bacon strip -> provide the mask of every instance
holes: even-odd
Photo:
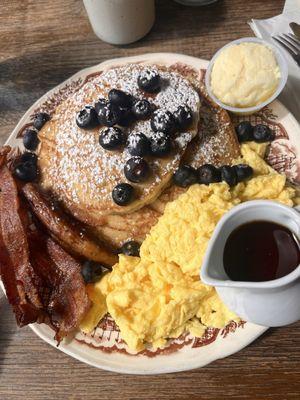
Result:
[[[29,234],[29,244],[32,264],[35,270],[39,275],[44,284],[40,288],[40,292],[47,315],[49,319],[48,323],[56,332],[55,338],[59,343],[63,337],[76,328],[88,309],[90,304],[82,277],[80,272],[81,268],[80,264],[77,262],[56,243],[50,238],[38,231]]]
[[[0,239],[1,244],[0,259],[0,269],[3,282],[8,293],[9,299],[14,309],[18,324],[22,326],[37,320],[42,309],[42,304],[35,286],[39,284],[38,279],[29,261],[29,251],[26,236],[26,231],[28,227],[28,220],[25,211],[19,201],[16,184],[9,170],[6,165],[2,165],[0,169],[0,188],[1,192],[0,201]]]
[[[14,266],[10,259],[7,251],[1,234],[0,235],[0,273],[6,292],[9,301],[13,308],[16,318],[17,322],[19,326],[23,326],[30,323],[36,322],[38,318],[39,314],[38,310],[32,305],[27,301],[24,291],[21,285],[17,281],[13,272]]]
[[[67,217],[61,210],[54,208],[46,197],[38,188],[35,184],[27,183],[22,189],[22,191],[30,205],[31,209],[50,234],[55,239],[68,251],[78,256],[82,256],[88,259],[99,262],[109,266],[113,265],[117,262],[118,257],[110,251],[106,247],[103,243],[99,243],[90,235],[82,229],[82,226]]]
[[[81,265],[47,235],[37,230],[30,220],[28,210],[24,201],[20,202],[16,183],[11,173],[5,164],[5,158],[6,154],[2,154],[0,150],[0,273],[8,299],[13,308],[19,327],[34,322],[44,322],[56,331],[55,339],[59,342],[65,336],[78,326],[82,318],[90,305],[83,279],[80,271]]]

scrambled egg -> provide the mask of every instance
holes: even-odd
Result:
[[[164,213],[142,244],[139,258],[120,255],[118,264],[113,267],[113,271],[105,275],[98,283],[89,286],[89,292],[93,305],[81,325],[81,329],[86,332],[91,331],[108,311],[119,327],[123,338],[131,349],[140,351],[150,344],[154,347],[164,347],[168,338],[175,338],[188,331],[195,336],[201,337],[207,327],[223,328],[232,320],[239,319],[220,300],[214,288],[203,284],[199,278],[199,271],[210,238],[219,219],[234,206],[244,201],[255,199],[270,199],[292,206],[296,191],[286,186],[286,178],[273,170],[263,159],[266,149],[266,144],[247,143],[241,146],[242,157],[235,163],[248,163],[254,170],[254,177],[232,188],[225,183],[216,183],[208,186],[195,184],[175,200],[167,205]]]

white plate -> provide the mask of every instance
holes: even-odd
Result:
[[[239,351],[261,335],[268,328],[248,323],[239,325],[232,323],[223,330],[209,329],[204,339],[197,339],[189,335],[172,341],[167,349],[161,352],[154,352],[150,350],[138,355],[132,355],[119,337],[119,333],[112,321],[108,317],[96,330],[93,335],[88,337],[79,332],[71,341],[64,341],[58,348],[53,338],[53,331],[45,325],[34,324],[30,326],[33,331],[46,342],[69,355],[81,361],[101,369],[123,373],[134,374],[153,374],[183,371],[204,366],[215,360],[228,356]],[[85,81],[89,76],[109,67],[126,63],[146,61],[159,62],[169,65],[180,63],[186,64],[203,75],[208,63],[207,61],[183,55],[163,53],[157,53],[134,57],[111,60],[79,72],[47,93],[31,106],[19,122],[5,144],[22,147],[20,136],[24,129],[31,124],[33,115],[38,111],[42,110],[49,111],[55,107],[58,100],[66,97]],[[251,118],[254,123],[263,122],[269,124],[276,132],[276,139],[273,143],[268,158],[269,162],[278,170],[285,173],[296,182],[300,182],[300,129],[295,119],[280,102],[275,101],[268,107]]]

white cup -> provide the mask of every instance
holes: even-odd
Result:
[[[153,25],[155,18],[155,5],[154,0],[83,0],[90,22],[95,33],[98,37],[104,41],[112,44],[121,45],[132,43],[140,39],[150,31]]]

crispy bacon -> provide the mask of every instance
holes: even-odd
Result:
[[[26,232],[29,222],[25,211],[20,203],[17,191],[17,187],[11,173],[4,163],[0,169],[0,187],[1,191],[0,202],[0,236],[1,244],[0,261],[1,275],[4,285],[7,290],[10,301],[14,309],[16,315],[17,321],[20,326],[37,321],[42,310],[42,304],[35,286],[39,284],[38,279],[29,261],[29,251],[26,236]]]
[[[20,150],[17,148],[10,148],[12,147],[5,145],[7,146],[4,146],[0,147],[0,166],[1,166],[5,163],[10,171],[18,160],[21,154]]]
[[[25,293],[20,283],[16,279],[14,272],[14,266],[10,259],[9,255],[4,244],[2,236],[0,234],[0,273],[6,292],[6,294],[13,308],[16,318],[17,322],[19,326],[23,326],[27,324],[32,323],[37,321],[39,316],[39,310],[27,301]]]
[[[7,158],[12,149],[11,148],[10,146],[2,146],[0,149],[0,166],[1,166],[7,162]]]
[[[19,326],[34,322],[44,322],[53,328],[56,333],[55,337],[58,342],[78,326],[90,304],[80,270],[80,264],[46,234],[39,231],[29,218],[29,213],[25,201],[20,201],[16,183],[6,164],[5,158],[7,154],[0,149],[0,273],[8,299],[12,306]]]
[[[81,224],[67,217],[61,210],[56,207],[53,207],[51,203],[35,184],[27,183],[22,189],[23,193],[30,205],[31,209],[39,220],[46,228],[53,238],[57,241],[68,251],[78,256],[82,256],[88,259],[99,262],[109,266],[114,265],[117,261],[117,256],[110,251],[104,244],[99,242],[81,226]]]
[[[90,305],[83,280],[80,272],[81,268],[80,264],[76,261],[57,244],[50,238],[38,231],[30,233],[28,237],[32,266],[39,275],[43,284],[39,287],[39,291],[48,319],[48,323],[56,332],[55,338],[59,343],[63,337],[76,328],[88,309]]]

